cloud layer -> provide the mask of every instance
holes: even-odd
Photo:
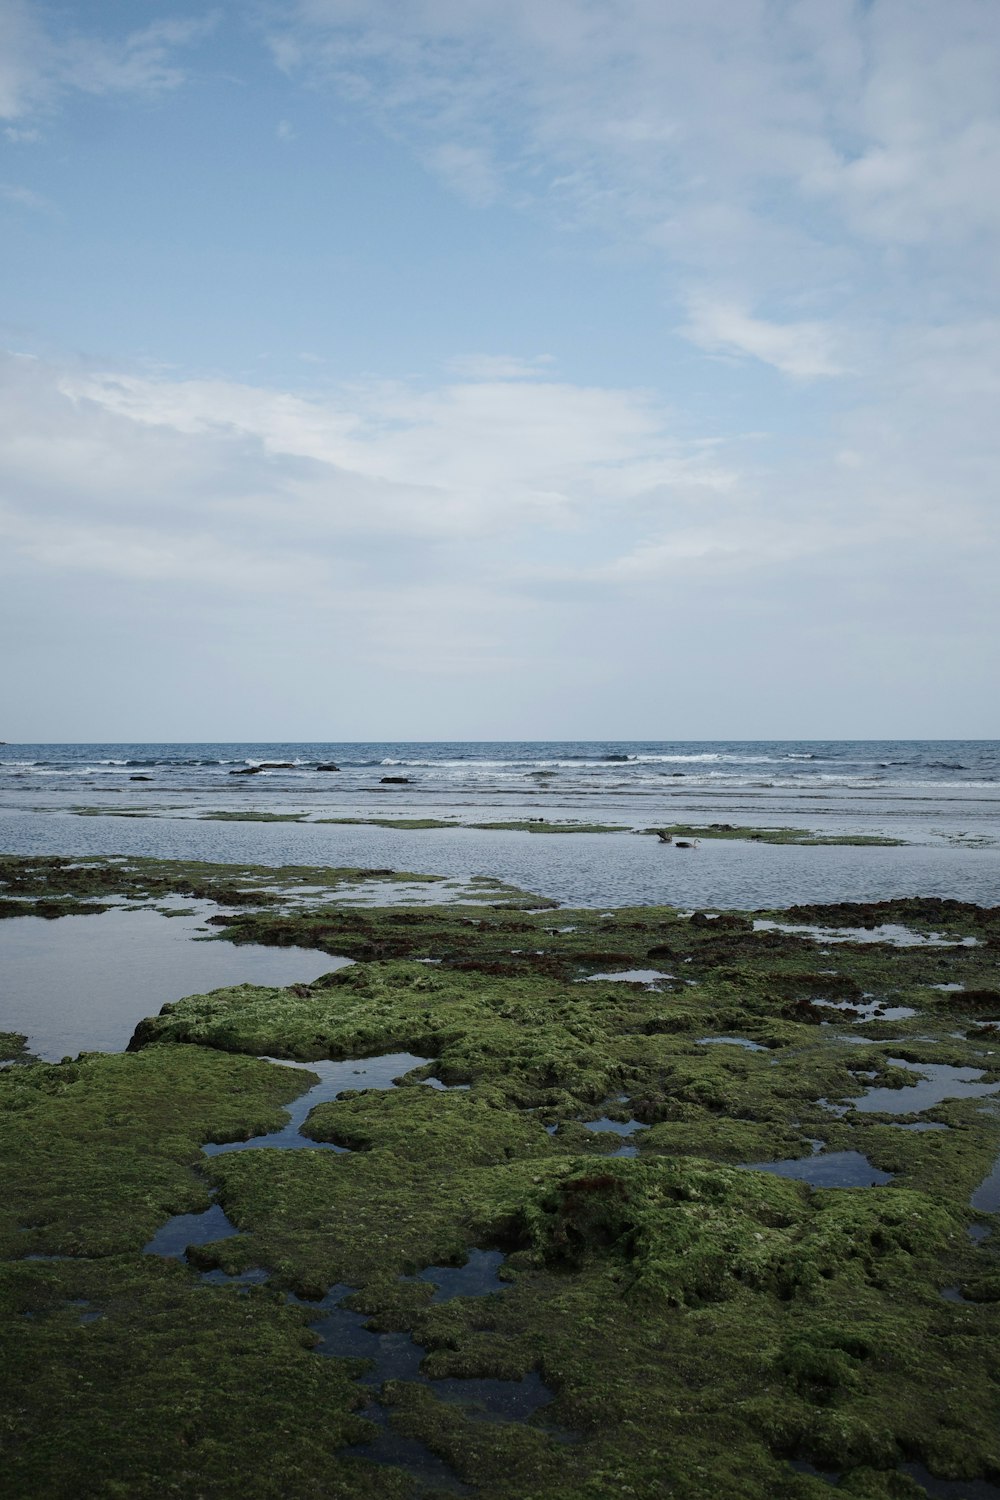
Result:
[[[0,209],[72,242],[74,224],[32,169],[55,122],[81,107],[166,108],[196,86],[226,108],[222,78],[267,102],[266,136],[288,177],[308,176],[309,196],[288,241],[319,235],[312,208],[343,193],[342,219],[358,214],[374,255],[399,247],[385,276],[386,322],[404,327],[425,278],[444,262],[460,304],[466,263],[509,290],[466,322],[440,297],[437,359],[416,360],[402,336],[390,369],[324,381],[327,346],[302,356],[296,381],[248,375],[221,339],[210,378],[192,364],[171,372],[126,350],[93,356],[7,354],[0,363],[0,530],[10,625],[36,600],[52,620],[80,607],[106,622],[103,651],[120,664],[123,640],[146,618],[177,675],[192,631],[245,689],[243,654],[251,646],[301,701],[331,672],[355,700],[352,733],[391,732],[392,724],[365,720],[365,692],[389,684],[401,709],[421,714],[428,684],[448,683],[449,707],[396,733],[607,733],[605,717],[662,695],[692,705],[687,734],[990,733],[998,729],[979,686],[996,669],[998,525],[1000,26],[995,0],[642,0],[276,0],[261,10],[148,16],[139,28],[77,22],[24,0],[0,0],[0,107],[10,164],[0,168]],[[350,187],[345,162],[375,138],[410,195],[401,209]],[[512,339],[503,313],[555,264],[566,267],[566,302],[539,307],[537,337]],[[282,251],[240,242],[233,234],[212,264],[233,275],[256,252],[281,307],[296,307]],[[236,131],[218,149],[219,181],[200,180],[193,134],[167,161],[178,206],[185,181],[224,203]],[[128,215],[156,198],[156,172],[129,185]],[[262,200],[272,190],[259,141],[236,165],[252,179],[258,151]],[[52,325],[22,345],[65,351],[73,342]],[[20,691],[27,705],[49,642],[43,631]],[[338,123],[328,151],[311,141],[323,109]],[[623,732],[659,733],[655,708],[623,724]],[[194,194],[186,234],[196,247],[205,205]],[[588,264],[588,298],[572,302],[574,265]],[[365,281],[372,319],[383,288]]]

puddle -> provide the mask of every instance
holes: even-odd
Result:
[[[832,1001],[821,999],[814,999],[810,1002],[815,1006],[835,1010],[851,1017],[854,1024],[862,1024],[872,1022],[892,1022],[910,1019],[918,1013],[914,1008],[905,1006],[887,1007],[880,1000],[862,1001]]]
[[[444,1401],[461,1407],[467,1417],[476,1420],[489,1420],[505,1422],[524,1422],[553,1400],[553,1394],[535,1370],[516,1381],[493,1379],[439,1379],[429,1383],[433,1393]]]
[[[889,1471],[907,1475],[919,1485],[932,1500],[1000,1500],[1000,1488],[986,1481],[952,1480],[935,1479],[924,1466],[916,1463],[903,1463],[897,1470]],[[824,1471],[805,1461],[797,1460],[791,1462],[790,1467],[796,1471],[816,1478],[833,1487],[840,1487],[841,1474],[836,1471]]]
[[[973,1192],[970,1198],[970,1206],[979,1213],[993,1213],[1000,1212],[1000,1157],[998,1157],[991,1171]]]
[[[244,982],[276,986],[309,982],[352,961],[311,949],[239,945],[217,940],[203,941],[200,926],[206,914],[220,911],[214,904],[187,902],[184,909],[194,914],[167,916],[156,910],[114,909],[99,914],[63,916],[53,921],[31,916],[10,918],[0,923],[0,966],[5,974],[0,999],[0,1030],[28,1033],[30,1051],[51,1062],[84,1051],[123,1052],[137,1024],[166,1003],[221,987]]]
[[[852,1034],[841,1034],[836,1036],[835,1040],[839,1043],[849,1045],[874,1046],[900,1045],[923,1039],[910,1037],[882,1037],[874,1038]],[[824,1021],[822,1025],[828,1025]]]
[[[774,931],[810,937],[823,942],[885,943],[900,947],[927,946],[931,947],[980,946],[980,940],[974,937],[961,937],[947,936],[936,932],[929,934],[917,933],[900,924],[886,924],[873,928],[828,928],[811,924],[791,924],[768,919],[754,919],[754,931]]]
[[[236,1151],[261,1148],[326,1150],[346,1154],[347,1149],[330,1143],[314,1141],[301,1134],[301,1128],[314,1106],[332,1099],[347,1089],[393,1089],[394,1080],[431,1060],[408,1053],[395,1053],[367,1059],[328,1060],[306,1063],[266,1057],[265,1061],[318,1074],[320,1080],[287,1106],[288,1121],[280,1130],[242,1141],[227,1143],[205,1143],[202,1148],[204,1155],[211,1157]],[[188,1245],[209,1243],[239,1234],[218,1203],[201,1214],[182,1214],[171,1217],[144,1248],[145,1253],[182,1259]],[[222,1280],[222,1274],[210,1273],[213,1280]]]
[[[770,1050],[764,1046],[749,1039],[729,1036],[721,1036],[719,1037],[704,1037],[696,1039],[699,1045],[734,1045],[753,1052],[765,1052]]]
[[[935,1479],[924,1466],[913,1463],[900,1465],[900,1472],[907,1474],[919,1484],[933,1500],[1000,1500],[1000,1487],[986,1481],[952,1480]]]
[[[250,1149],[311,1149],[344,1153],[347,1149],[330,1143],[315,1141],[301,1134],[301,1128],[314,1107],[331,1100],[346,1090],[378,1089],[386,1091],[395,1087],[394,1080],[418,1067],[424,1066],[430,1059],[406,1053],[396,1053],[368,1059],[330,1060],[302,1063],[271,1057],[262,1059],[283,1067],[299,1068],[319,1075],[319,1081],[286,1107],[290,1119],[280,1130],[243,1141],[220,1144],[208,1143],[202,1148],[206,1157]]]
[[[201,1280],[206,1283],[216,1285],[235,1285],[245,1287],[264,1284],[270,1279],[270,1273],[264,1267],[254,1267],[240,1273],[230,1275],[220,1269],[216,1269],[202,1273]]]
[[[378,1433],[371,1441],[345,1450],[375,1463],[400,1467],[417,1478],[456,1493],[470,1493],[470,1487],[459,1481],[447,1463],[416,1440],[403,1437],[390,1426],[390,1412],[373,1394],[388,1380],[417,1381],[441,1401],[461,1409],[463,1416],[472,1421],[525,1422],[552,1401],[553,1393],[533,1370],[517,1381],[488,1378],[429,1378],[420,1372],[426,1350],[404,1331],[378,1332],[366,1328],[370,1316],[342,1306],[352,1289],[341,1283],[330,1288],[321,1302],[309,1304],[295,1297],[289,1300],[324,1312],[311,1326],[320,1339],[314,1351],[323,1356],[360,1358],[372,1361],[372,1368],[360,1377],[360,1383],[372,1389],[372,1401],[362,1414],[377,1425]],[[458,1296],[480,1296],[505,1289],[497,1274],[505,1258],[501,1252],[472,1249],[464,1266],[429,1266],[409,1280],[423,1280],[436,1286],[432,1302],[444,1302]],[[553,1430],[554,1437],[569,1437]]]
[[[207,1244],[235,1236],[239,1233],[219,1204],[213,1204],[209,1209],[199,1214],[182,1214],[173,1216],[143,1248],[143,1253],[158,1255],[167,1258],[183,1259],[188,1246]]]
[[[652,969],[633,969],[613,972],[593,974],[578,982],[592,982],[603,981],[654,984],[659,981],[672,979],[677,976]]]
[[[742,1169],[760,1171],[808,1183],[812,1188],[850,1188],[883,1185],[891,1181],[894,1175],[873,1167],[866,1157],[854,1150],[828,1153],[818,1153],[809,1157],[768,1163],[741,1164]]]
[[[482,1296],[504,1290],[507,1284],[500,1280],[498,1273],[505,1257],[502,1252],[471,1249],[465,1264],[461,1267],[441,1266],[429,1266],[419,1273],[415,1279],[435,1284],[435,1290],[430,1302],[442,1303],[459,1296]]]
[[[892,1121],[889,1127],[912,1132],[924,1132],[947,1131],[951,1128],[947,1124],[936,1122],[906,1122]]]
[[[915,1114],[952,1098],[959,1099],[988,1096],[1000,1091],[1000,1082],[980,1083],[984,1069],[925,1063],[917,1064],[894,1058],[886,1058],[890,1065],[920,1075],[920,1081],[911,1086],[898,1089],[884,1087],[868,1089],[864,1095],[848,1101],[861,1113]]]
[[[633,1134],[637,1131],[648,1129],[648,1125],[634,1119],[624,1122],[615,1121],[605,1117],[592,1121],[584,1121],[585,1128],[596,1133],[610,1132],[625,1137]]]

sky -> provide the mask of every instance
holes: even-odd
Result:
[[[204,5],[182,0],[0,0],[0,739],[32,741],[999,737],[1000,531],[1000,9],[994,0],[221,0]]]

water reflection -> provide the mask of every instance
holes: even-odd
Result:
[[[241,982],[278,986],[310,981],[351,961],[314,950],[204,941],[204,915],[219,908],[203,905],[192,915],[165,916],[160,911],[113,909],[100,914],[67,916],[51,921],[36,917],[16,917],[0,921],[0,963],[5,979],[0,991],[0,1030],[28,1033],[30,1051],[52,1062],[85,1050],[123,1052],[138,1022],[172,1000]]]

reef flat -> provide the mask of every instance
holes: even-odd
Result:
[[[229,941],[312,947],[356,962],[286,990],[244,984],[183,999],[139,1024],[126,1055],[87,1054],[57,1066],[25,1060],[20,1035],[0,1038],[14,1065],[0,1073],[0,1137],[7,1187],[0,1210],[0,1452],[6,1489],[15,1496],[412,1496],[463,1492],[487,1500],[822,1499],[836,1478],[843,1493],[873,1500],[1000,1494],[1000,1267],[993,1238],[1000,1191],[1000,909],[929,899],[774,911],[570,910],[484,882],[473,899],[436,906],[348,906],[337,895],[359,872],[183,866],[155,861],[2,861],[3,901],[50,916],[103,901],[193,895],[219,905],[214,930]]]
[[[821,834],[800,827],[676,823],[659,827],[642,827],[626,824],[540,816],[471,822],[457,817],[417,816],[318,816],[305,810],[273,811],[258,809],[215,809],[194,814],[199,822],[276,823],[370,827],[409,831],[460,829],[491,832],[521,832],[544,834],[648,833],[668,837],[743,840],[760,843],[812,847],[902,847],[907,841],[885,835],[841,832]],[[68,809],[74,817],[160,818],[186,814],[184,807],[126,808],[76,805]]]

